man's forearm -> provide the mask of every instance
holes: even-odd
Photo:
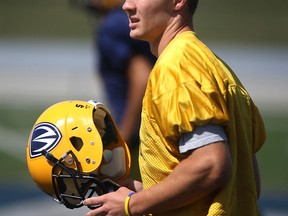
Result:
[[[132,197],[129,204],[129,208],[131,212],[131,215],[139,215],[167,211],[182,207],[197,201],[224,185],[229,180],[231,173],[231,160],[227,146],[223,143],[219,143],[215,144],[211,144],[194,151],[176,167],[168,177],[153,187],[136,194]]]

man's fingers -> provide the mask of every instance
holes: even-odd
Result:
[[[103,202],[101,202],[101,198],[99,197],[90,197],[92,198],[85,199],[83,202],[84,205],[89,207],[90,208],[94,209],[102,205]]]

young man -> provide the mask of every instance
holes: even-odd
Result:
[[[238,79],[228,66],[216,56],[197,38],[193,28],[192,17],[197,6],[198,0],[126,0],[123,6],[130,20],[130,37],[148,41],[152,51],[158,58],[149,78],[142,106],[142,117],[140,133],[140,144],[139,163],[143,186],[138,182],[130,182],[130,188],[134,184],[136,193],[131,196],[129,188],[121,187],[118,191],[100,197],[96,197],[85,200],[84,204],[88,206],[98,204],[103,205],[87,214],[88,215],[177,215],[197,216],[208,215],[259,215],[257,201],[260,191],[260,183],[257,163],[255,154],[261,147],[265,140],[265,131],[262,119],[257,109],[249,95]]]

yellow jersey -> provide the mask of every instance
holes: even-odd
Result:
[[[227,135],[233,164],[233,175],[229,182],[215,194],[206,197],[190,205],[172,212],[166,212],[162,215],[184,216],[221,215],[247,215],[251,216],[258,215],[257,195],[252,162],[252,156],[258,151],[265,141],[265,128],[260,114],[246,90],[230,68],[199,40],[194,32],[190,31],[179,34],[172,40],[159,57],[150,75],[143,100],[140,138],[139,163],[144,190],[160,182],[171,173],[174,169],[187,155],[179,153],[179,140],[182,134],[192,132],[194,128],[208,123],[222,125]]]

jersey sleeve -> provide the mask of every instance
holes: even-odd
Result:
[[[213,143],[219,142],[223,142],[227,143],[228,139],[226,134],[225,131],[222,126],[213,124],[207,124],[203,126],[197,126],[194,130],[193,132],[187,133],[182,134],[179,141],[179,152],[181,153],[185,153],[191,150],[193,150],[204,146]]]
[[[155,118],[164,137],[172,139],[176,141],[180,138],[182,134],[192,132],[197,126],[201,126],[209,123],[212,124],[219,124],[224,126],[228,122],[229,116],[224,98],[215,85],[210,83],[206,86],[201,86],[194,80],[182,83],[174,88],[154,98],[153,101],[154,112]]]

